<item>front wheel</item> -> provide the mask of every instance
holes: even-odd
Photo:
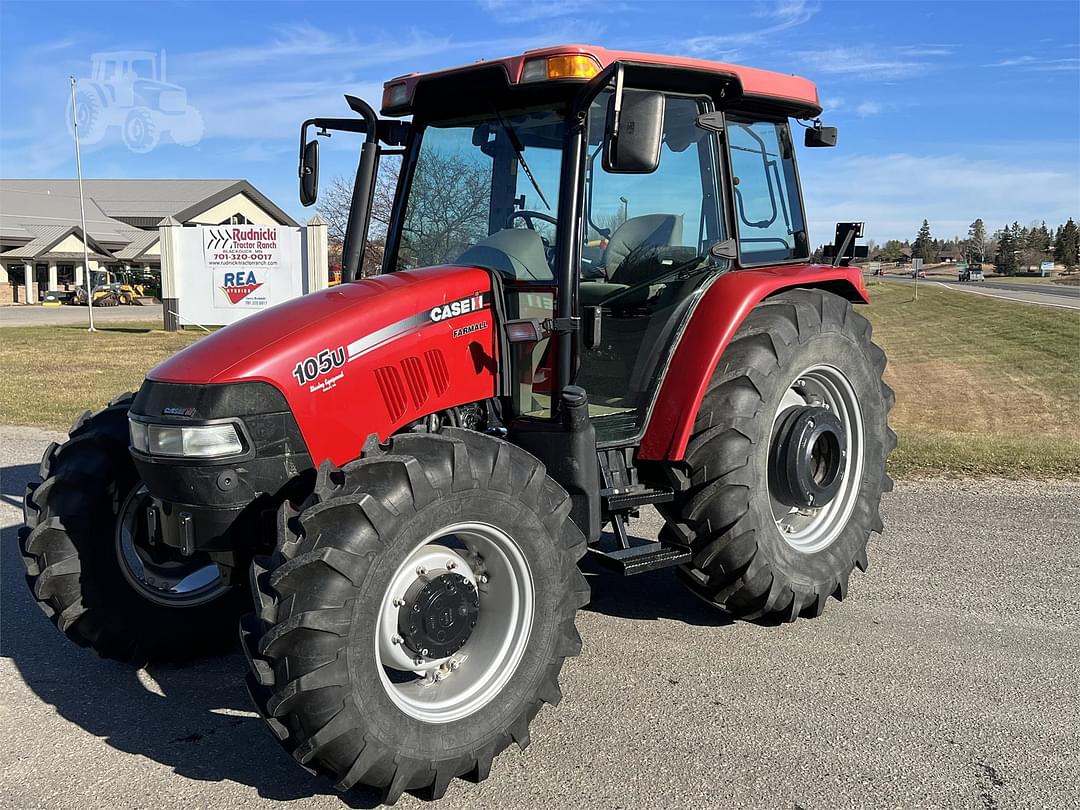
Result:
[[[185,557],[163,545],[149,542],[145,516],[149,496],[139,479],[128,450],[128,411],[133,397],[127,393],[96,414],[87,413],[75,423],[66,442],[49,446],[41,463],[41,484],[29,484],[24,499],[25,526],[20,532],[20,544],[30,589],[42,610],[67,637],[105,657],[134,662],[181,662],[228,649],[234,641],[234,622],[248,602],[244,589],[229,585],[229,579],[216,562],[201,554]]]
[[[440,798],[454,776],[484,780],[496,755],[514,741],[524,749],[529,740],[528,725],[542,704],[559,701],[558,676],[565,658],[579,653],[581,643],[574,623],[577,610],[588,601],[588,586],[575,564],[585,551],[585,539],[569,517],[570,499],[535,458],[507,443],[468,430],[448,429],[441,434],[405,434],[394,437],[388,447],[338,469],[323,465],[312,497],[298,515],[281,517],[277,555],[252,566],[257,614],[246,619],[241,632],[251,668],[248,688],[271,730],[301,765],[333,777],[341,791],[360,783],[382,789],[391,804],[405,789]]]
[[[723,354],[698,413],[685,461],[691,487],[666,508],[668,517],[688,527],[692,538],[693,560],[678,573],[694,594],[742,618],[795,620],[799,615],[820,616],[829,597],[845,598],[852,568],[866,569],[868,535],[883,528],[878,508],[882,493],[892,488],[884,463],[897,442],[886,421],[895,396],[881,378],[887,358],[871,340],[871,326],[845,299],[820,290],[792,290],[765,300],[750,313]]]

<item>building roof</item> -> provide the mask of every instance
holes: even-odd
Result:
[[[82,241],[82,229],[77,226],[51,226],[37,227],[31,226],[36,231],[35,238],[25,244],[1,253],[0,258],[9,259],[77,258],[82,260],[83,252],[55,251],[51,250],[73,234]],[[117,258],[92,235],[86,241],[89,257],[98,259],[113,260]]]
[[[80,208],[76,184],[74,194],[68,193],[66,187],[45,185],[54,181],[5,181],[0,181],[0,237],[6,242],[36,239],[39,228],[57,227],[68,228],[74,223],[80,223]],[[132,230],[128,225],[110,217],[88,193],[85,197],[85,211],[87,231],[101,241],[123,243],[127,241],[126,233]]]
[[[85,180],[83,184],[87,233],[101,246],[105,255],[128,260],[137,258],[158,240],[157,224],[170,217],[184,223],[238,194],[245,195],[281,224],[295,227],[299,224],[246,180],[141,180]],[[78,180],[0,179],[0,241],[9,246],[19,245],[1,254],[5,258],[42,258],[41,248],[55,233],[64,232],[64,236],[81,223]]]
[[[121,249],[115,252],[116,259],[130,261],[138,258],[148,249],[159,241],[160,235],[157,230],[150,230],[146,231],[141,231],[132,238],[131,242]]]

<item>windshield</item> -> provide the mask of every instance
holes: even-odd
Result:
[[[525,280],[552,279],[554,227],[565,129],[562,116],[548,108],[538,112],[502,113],[450,124],[431,124],[426,127],[408,195],[395,269],[402,269],[467,262],[489,267]]]

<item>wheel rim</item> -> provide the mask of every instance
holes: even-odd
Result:
[[[791,409],[824,408],[838,421],[843,441],[840,448],[827,440],[813,452],[823,454],[814,460],[824,468],[828,463],[827,453],[839,453],[839,485],[829,502],[819,507],[792,506],[785,502],[773,475],[768,476],[773,517],[780,535],[788,545],[803,553],[813,553],[826,548],[834,542],[846,525],[857,502],[863,471],[864,426],[861,408],[853,386],[847,377],[838,367],[823,364],[810,367],[795,377],[782,398],[775,412],[769,446],[773,448],[781,425],[791,416]]]
[[[521,661],[532,629],[535,589],[530,569],[519,547],[508,534],[490,525],[478,523],[456,523],[429,536],[416,545],[395,572],[381,602],[375,634],[375,655],[382,686],[395,705],[410,717],[429,723],[449,723],[473,714],[501,692]],[[462,645],[455,650],[412,649],[424,635],[409,632],[408,619],[415,615],[424,617],[423,628],[434,626],[433,634],[446,626],[451,634],[448,646]],[[448,625],[449,617],[439,612],[446,603],[434,601],[432,590],[446,592],[450,585],[457,587],[450,604],[460,608],[458,619],[476,624],[464,631]],[[475,596],[476,613],[469,612]]]
[[[125,499],[116,523],[115,538],[117,555],[123,575],[136,591],[152,602],[173,607],[190,607],[207,603],[221,596],[230,587],[221,574],[220,568],[203,552],[197,552],[189,557],[182,556],[178,550],[160,543],[153,547],[148,542],[144,511],[149,504],[150,496],[145,485],[138,485]]]

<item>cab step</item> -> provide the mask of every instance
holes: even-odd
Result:
[[[590,558],[603,567],[624,576],[628,576],[688,563],[691,559],[691,552],[687,548],[667,545],[655,541],[646,544],[606,551],[593,547],[589,549]]]

